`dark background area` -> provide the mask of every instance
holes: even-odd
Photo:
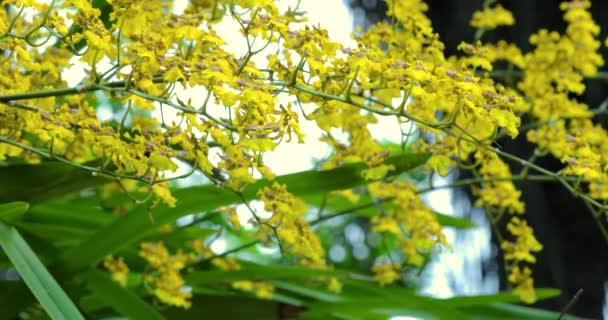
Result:
[[[537,262],[533,269],[536,287],[553,287],[562,290],[562,295],[555,299],[538,302],[534,306],[558,311],[562,310],[580,288],[584,292],[570,310],[572,314],[598,319],[602,319],[602,309],[606,295],[604,287],[608,280],[608,242],[602,235],[595,221],[581,200],[575,198],[558,183],[521,182],[518,186],[522,192],[522,199],[526,204],[526,217],[544,248],[537,256]],[[525,52],[530,51],[529,36],[542,28],[564,32],[565,26],[559,6],[562,1],[497,1],[513,12],[516,22],[515,26],[499,28],[485,33],[481,40],[494,43],[501,39],[517,44]],[[429,9],[427,13],[446,48],[446,56],[457,54],[456,48],[461,41],[472,42],[475,31],[468,23],[473,12],[483,6],[483,0],[428,0]],[[386,4],[381,0],[346,0],[350,5],[355,16],[355,24],[364,25],[372,24],[385,18]],[[608,97],[608,82],[604,80],[586,80],[586,93],[578,99],[593,108]],[[526,159],[532,154],[534,147],[526,141],[524,133],[516,139],[504,138],[499,142],[505,151]],[[603,29],[599,39],[603,42],[608,34],[608,1],[593,1],[591,10],[594,20]],[[542,166],[555,172],[564,166],[550,155],[536,162]],[[507,288],[504,270],[499,271],[501,291]],[[608,129],[608,117],[601,116],[595,119]],[[511,172],[519,172],[522,168],[511,164]],[[608,61],[606,49],[602,48],[604,59]],[[502,265],[502,257],[499,253],[497,265]]]

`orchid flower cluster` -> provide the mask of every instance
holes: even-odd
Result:
[[[0,18],[0,160],[35,163],[53,159],[109,179],[100,192],[146,196],[134,200],[133,206],[147,206],[152,213],[159,206],[175,207],[181,201],[172,194],[173,182],[200,172],[219,187],[237,194],[260,179],[274,181],[273,168],[266,165],[263,157],[282,143],[303,143],[308,139],[302,121],[314,123],[323,133],[321,140],[333,150],[320,169],[327,170],[355,162],[366,163],[361,176],[368,182],[364,187],[335,193],[354,203],[361,194],[378,202],[379,213],[370,219],[372,232],[394,240],[404,259],[379,260],[372,270],[379,284],[386,285],[399,280],[404,269],[420,269],[437,246],[449,247],[436,215],[422,199],[422,187],[406,177],[395,178],[390,174],[396,167],[386,161],[394,151],[373,136],[370,126],[383,117],[393,118],[396,126],[412,128],[402,136],[402,148],[431,155],[424,165],[427,174],[444,176],[455,170],[470,170],[475,178],[469,181],[477,205],[484,208],[494,224],[507,219],[507,235],[501,236],[510,286],[526,302],[536,301],[530,266],[542,247],[525,221],[526,207],[514,182],[527,179],[557,181],[586,203],[601,227],[606,221],[608,190],[608,131],[593,121],[595,115],[606,112],[606,104],[595,109],[576,100],[585,90],[584,79],[601,76],[600,29],[589,14],[590,0],[564,2],[561,7],[567,27],[564,32],[540,30],[529,38],[534,49],[524,53],[515,45],[504,41],[489,44],[481,40],[483,32],[516,23],[512,14],[501,5],[489,5],[472,15],[470,25],[479,29],[475,43],[460,43],[458,56],[446,56],[444,46],[426,14],[427,6],[422,0],[387,0],[389,19],[352,34],[356,46],[348,47],[331,39],[324,27],[310,24],[296,1],[289,6],[270,0],[190,0],[182,13],[175,13],[172,1],[105,0],[108,10],[102,10],[91,1],[73,0],[42,2],[31,0],[4,0]],[[331,269],[321,241],[307,214],[312,207],[291,193],[287,185],[276,182],[256,192],[270,218],[259,217],[253,208],[250,223],[256,227],[255,240],[276,242],[290,262],[314,269]],[[185,243],[181,250],[171,253],[161,241],[140,243],[147,289],[162,303],[189,308],[191,294],[182,290],[189,266],[201,259],[212,259],[214,267],[223,270],[239,269],[239,261],[228,256],[214,258],[214,253],[202,242]],[[506,136],[512,139],[522,135],[537,146],[533,159],[522,159],[501,150],[495,141]],[[231,52],[217,27],[228,20],[238,25],[244,53]],[[108,256],[103,264],[118,283],[125,285],[130,268],[120,257]],[[262,281],[235,281],[233,287],[265,298],[273,295],[273,287]],[[101,121],[94,101],[111,101],[123,115],[118,120]],[[68,86],[65,72],[76,60],[86,65],[86,77],[75,86]],[[563,162],[563,169],[555,173],[533,163],[538,157],[552,155]],[[507,64],[521,75],[516,81],[502,82],[495,63]],[[239,222],[234,205],[219,209],[238,228]],[[514,161],[525,167],[521,173],[511,172],[508,163]],[[337,277],[327,282],[330,289],[338,292],[341,286]],[[186,175],[173,174],[184,163],[191,169]],[[184,99],[180,92],[193,92],[194,98]],[[340,131],[346,139],[335,136]]]

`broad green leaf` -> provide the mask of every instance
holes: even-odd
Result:
[[[49,199],[67,194],[107,182],[107,179],[99,176],[94,176],[89,172],[82,169],[58,162],[43,162],[42,164],[30,165],[23,164],[0,167],[0,202],[17,201],[25,201],[31,203],[41,202]]]
[[[302,199],[310,204],[319,207],[324,203],[324,207],[327,211],[334,212],[347,212],[355,215],[368,216],[377,216],[379,213],[373,199],[368,195],[359,195],[359,201],[354,203],[341,196],[330,196],[326,199],[324,199],[325,195],[315,195],[306,196]],[[445,227],[451,227],[459,229],[465,229],[477,227],[474,223],[468,219],[464,218],[451,216],[434,211],[433,212],[440,224]]]
[[[239,296],[243,296],[244,293],[228,289],[228,286],[225,286],[213,288],[208,287],[192,286],[192,291],[195,295],[212,296],[221,296],[225,297],[234,296],[238,298]],[[288,304],[292,306],[303,306],[306,304],[301,300],[289,295],[275,291],[270,299],[270,300],[283,303]],[[248,296],[251,294],[247,294]]]
[[[88,289],[94,294],[94,296],[121,314],[133,320],[160,320],[165,319],[159,312],[150,305],[145,302],[135,294],[112,280],[109,276],[98,270],[92,270],[85,275]]]
[[[167,247],[181,247],[185,243],[192,240],[198,240],[203,239],[209,236],[218,232],[217,230],[208,228],[203,228],[196,226],[192,226],[187,228],[177,228],[169,232],[158,231],[147,236],[143,241],[163,241]]]
[[[396,287],[379,287],[372,283],[344,279],[343,300],[332,305],[319,303],[311,305],[312,315],[317,316],[324,312],[347,314],[355,315],[354,319],[362,319],[356,317],[357,314],[361,315],[368,308],[378,314],[389,316],[407,315],[420,318],[459,319],[469,318],[474,319],[528,319],[526,312],[540,317],[539,319],[557,319],[557,314],[536,309],[519,307],[497,302],[519,301],[518,297],[509,293],[503,293],[470,297],[458,297],[447,299],[436,299],[417,295],[415,291]],[[554,289],[537,289],[539,299],[549,298],[556,295],[558,291]],[[364,319],[376,319],[371,315],[367,315]],[[529,319],[537,319],[533,317]]]
[[[286,306],[282,305],[277,302],[269,300],[262,300],[244,296],[234,295],[224,296],[202,295],[195,295],[192,300],[192,307],[187,310],[180,308],[169,308],[162,311],[167,319],[176,320],[207,319],[236,320],[249,319],[254,320],[270,320],[289,319],[291,318],[281,317],[282,311]]]
[[[299,283],[288,282],[284,281],[272,281],[271,284],[280,289],[293,293],[300,295],[300,296],[320,301],[331,303],[336,303],[344,300],[344,296],[337,294],[332,293],[322,290],[310,288],[306,286]]]
[[[50,265],[56,258],[61,251],[54,244],[47,240],[36,234],[37,235],[29,235],[25,236],[28,245],[32,251],[36,252],[39,260],[45,265]],[[2,252],[1,250],[3,258],[6,258],[7,267],[11,269],[12,265],[8,256],[6,256],[6,252]],[[18,232],[20,232],[18,227],[14,226]]]
[[[109,304],[96,295],[92,294],[86,295],[84,296],[79,299],[78,304],[82,309],[84,311],[87,313],[93,313],[106,308],[111,308]]]
[[[442,300],[445,305],[453,307],[460,307],[478,305],[488,305],[498,303],[517,303],[521,302],[521,298],[513,293],[507,292],[499,292],[501,293],[483,295],[469,296],[462,296],[450,298]],[[561,293],[560,289],[548,288],[539,288],[535,290],[538,300],[541,300],[555,297],[560,295]]]
[[[466,218],[452,216],[434,211],[433,210],[433,214],[437,217],[439,224],[445,227],[452,227],[458,229],[466,229],[475,228],[478,226],[473,222]]]
[[[140,208],[129,213],[107,226],[95,232],[90,238],[86,239],[77,247],[66,251],[60,258],[61,263],[70,270],[79,269],[94,264],[105,256],[112,253],[125,246],[138,241],[145,237],[162,225],[172,223],[178,218],[186,214],[207,211],[226,205],[241,202],[240,198],[232,192],[212,185],[207,185],[175,190],[173,194],[178,200],[176,207],[170,208],[161,206],[150,213]],[[296,196],[304,196],[314,194],[321,194],[331,191],[352,188],[368,182],[362,178],[361,173],[367,166],[362,163],[353,163],[333,170],[319,171],[314,170],[279,176],[275,181],[279,183],[287,184],[289,191]],[[406,154],[390,157],[386,162],[395,166],[394,174],[404,172],[425,162],[429,156],[428,152],[420,154]],[[242,194],[244,198],[248,200],[254,199],[258,190],[265,186],[273,185],[274,181],[261,180],[245,188]],[[154,219],[155,223],[150,222],[149,213]]]
[[[24,221],[36,223],[85,228],[90,231],[101,227],[110,223],[115,219],[115,217],[95,207],[97,205],[96,201],[88,201],[88,199],[79,198],[75,201],[53,201],[35,205],[31,207],[26,216]]]
[[[29,306],[35,299],[26,284],[22,281],[16,281],[0,280],[0,320],[13,320],[18,318],[18,314]]]
[[[16,227],[23,232],[54,243],[57,241],[67,240],[80,241],[89,237],[91,233],[91,229],[87,227],[81,226],[76,227],[67,225],[45,224],[30,222],[21,222],[16,224]],[[218,231],[213,229],[205,229],[194,227],[193,228],[181,229],[168,232],[157,231],[144,238],[145,241],[162,241],[169,246],[180,246],[190,240],[202,239]]]
[[[301,300],[281,293],[275,292],[272,295],[272,296],[271,300],[291,305],[292,306],[303,306],[306,304]]]
[[[47,270],[15,228],[6,225],[0,222],[0,244],[5,252],[8,256],[24,281],[51,318],[55,320],[64,319],[84,319],[76,307],[49,272]]]
[[[559,313],[534,308],[498,303],[499,304],[487,305],[477,305],[464,307],[459,309],[472,316],[473,319],[478,320],[510,320],[515,319],[538,320],[555,320],[559,318]],[[591,319],[566,315],[561,318],[563,320],[589,320]]]
[[[326,277],[337,276],[347,274],[343,271],[333,270],[316,270],[308,268],[296,267],[289,267],[252,265],[240,268],[242,269],[229,271],[217,270],[193,272],[185,276],[186,282],[190,285],[195,285],[199,286],[209,284],[242,280],[275,280],[301,278],[310,279],[318,277]]]
[[[60,262],[69,269],[79,269],[94,264],[105,256],[110,254],[123,247],[141,240],[163,225],[172,223],[178,218],[187,214],[209,210],[232,203],[238,202],[239,198],[228,191],[212,186],[200,186],[173,191],[173,195],[178,199],[176,208],[169,208],[165,206],[160,206],[151,213],[144,209],[135,210],[118,219],[106,226],[94,232],[92,236],[82,241],[80,245],[65,252],[60,258]],[[154,223],[151,222],[150,213],[154,219]]]
[[[23,216],[29,207],[29,203],[23,202],[18,201],[16,202],[12,202],[8,203],[0,204],[0,220],[8,224],[12,224],[22,219]]]
[[[368,319],[368,316],[360,317],[356,315],[364,315],[370,313],[379,315],[392,316],[402,316],[421,317],[427,319],[465,320],[472,318],[465,313],[442,305],[439,301],[423,297],[407,296],[400,299],[388,299],[385,297],[365,296],[361,296],[356,298],[335,302],[314,302],[309,305],[309,311],[307,315],[313,317],[318,317],[322,315],[328,316],[338,314],[350,315],[354,319]]]
[[[41,224],[35,223],[28,222],[24,223],[19,223],[15,226],[20,230],[28,234],[31,234],[41,238],[53,241],[60,240],[77,240],[85,238],[91,233],[83,228],[76,228],[68,226],[54,225]]]
[[[95,208],[94,203],[83,199],[78,199],[78,201],[52,201],[33,206],[26,216],[23,222],[18,224],[19,229],[33,235],[53,241],[60,240],[73,240],[80,241],[89,237],[92,232],[112,222],[116,218],[108,213]],[[216,230],[191,227],[184,229],[174,230],[170,232],[164,232],[156,231],[147,236],[144,240],[149,241],[157,241],[161,240],[165,242],[169,245],[173,243],[178,244],[182,244],[189,240],[200,239],[213,234]]]
[[[394,286],[380,287],[374,283],[349,279],[343,279],[344,286],[341,294],[337,295],[323,290],[313,289],[301,283],[272,281],[271,283],[282,290],[303,296],[316,301],[312,302],[308,305],[308,311],[305,315],[304,319],[326,319],[332,316],[348,319],[386,319],[391,316],[409,316],[433,319],[469,319],[466,315],[453,308],[443,305],[441,300],[418,295],[412,290]]]

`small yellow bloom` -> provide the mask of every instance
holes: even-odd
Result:
[[[374,274],[374,278],[378,281],[381,286],[392,283],[401,278],[398,272],[401,266],[396,263],[382,263],[376,265],[372,267],[372,271]]]
[[[166,81],[168,82],[172,82],[182,80],[186,79],[185,78],[185,77],[178,66],[174,66],[165,72],[163,76]]]
[[[473,16],[470,22],[470,25],[476,28],[485,29],[494,29],[499,26],[508,25],[513,25],[515,21],[513,16],[511,12],[500,5],[495,6],[497,7],[491,8],[485,8],[481,11],[474,12]]]
[[[144,279],[153,287],[152,293],[162,302],[166,304],[188,309],[191,305],[190,299],[192,295],[191,291],[186,290],[185,282],[180,273],[186,267],[187,263],[193,260],[194,256],[190,254],[185,254],[179,251],[172,256],[161,241],[156,243],[141,243],[140,256],[146,260],[153,269],[144,275]]]
[[[343,287],[342,283],[335,277],[331,277],[328,284],[328,289],[330,292],[339,293],[342,291],[342,287]]]
[[[152,186],[152,190],[158,199],[170,207],[175,207],[177,200],[177,199],[173,197],[170,191],[168,183],[158,183],[153,185]]]
[[[532,255],[532,253],[541,251],[543,247],[534,236],[532,228],[527,225],[526,221],[521,220],[517,217],[513,217],[506,227],[512,235],[516,238],[515,242],[505,241],[501,244],[501,248],[505,251],[505,259],[508,260],[523,261],[531,263],[536,262],[536,258]]]
[[[111,272],[113,280],[117,282],[123,286],[126,286],[127,282],[127,277],[129,269],[125,262],[123,257],[118,257],[116,258],[112,256],[106,256],[103,263],[106,269]]]
[[[490,110],[490,116],[497,126],[505,129],[507,133],[511,138],[515,138],[519,134],[518,128],[520,124],[520,118],[515,115],[510,111],[496,108]]]
[[[377,232],[386,232],[391,233],[396,235],[400,235],[401,231],[397,222],[393,217],[387,217],[375,216],[371,218],[372,227],[372,231]]]
[[[514,266],[511,270],[507,280],[516,287],[512,291],[517,295],[526,303],[530,304],[536,302],[536,296],[533,283],[533,280],[531,276],[531,271],[528,267],[524,267],[522,271],[518,266]]]
[[[274,291],[274,287],[267,282],[259,281],[242,280],[240,281],[236,281],[232,283],[232,287],[246,292],[251,292],[255,294],[258,298],[263,299],[271,299]]]

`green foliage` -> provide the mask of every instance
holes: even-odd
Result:
[[[45,162],[36,165],[24,164],[9,165],[0,167],[0,202],[17,201],[25,201],[33,204],[87,188],[98,185],[107,181],[102,177],[96,177],[87,172],[75,167],[59,162]]]
[[[97,270],[91,270],[83,276],[87,283],[87,287],[94,297],[98,299],[113,309],[120,314],[134,320],[161,320],[165,319],[158,311],[138,297],[137,295],[115,282],[106,274]]]
[[[52,247],[40,252],[47,265],[52,265],[61,282],[77,276],[78,282],[69,281],[69,288],[77,288],[73,297],[83,311],[89,313],[118,314],[131,319],[184,319],[207,312],[221,314],[227,319],[239,319],[245,314],[272,319],[281,308],[294,308],[292,312],[306,319],[325,319],[332,317],[339,319],[384,319],[392,315],[406,315],[445,319],[503,319],[524,314],[537,319],[547,319],[556,314],[520,308],[505,304],[519,301],[517,296],[506,292],[492,295],[453,298],[445,300],[420,296],[413,290],[393,286],[380,288],[364,276],[348,270],[313,270],[306,268],[245,263],[238,270],[226,271],[211,269],[204,263],[196,265],[196,271],[187,274],[185,278],[195,295],[193,308],[185,312],[175,308],[159,312],[150,303],[150,297],[141,289],[133,291],[129,287],[142,285],[136,273],[131,274],[128,288],[113,281],[109,275],[93,268],[105,255],[120,252],[135,259],[134,246],[139,240],[183,243],[190,240],[209,237],[216,231],[197,225],[167,233],[157,231],[159,226],[191,213],[211,211],[218,207],[240,201],[240,197],[231,192],[211,186],[199,186],[173,190],[180,200],[176,208],[161,207],[154,210],[154,223],[141,208],[136,207],[123,217],[114,218],[97,205],[102,199],[92,195],[71,195],[82,187],[67,187],[82,177],[66,176],[50,198],[57,199],[42,201],[31,207],[26,202],[14,202],[0,205],[0,220],[12,225],[0,224],[2,246],[34,296],[30,296],[18,281],[0,283],[7,300],[3,300],[6,312],[14,314],[36,298],[53,319],[75,319],[82,318],[78,310],[20,235],[17,228],[35,241],[44,241]],[[291,191],[316,206],[331,191],[357,187],[367,183],[360,176],[366,166],[355,163],[336,169],[325,171],[309,171],[277,177],[278,181],[287,184]],[[244,280],[269,282],[276,288],[271,301],[262,302],[230,289],[230,283]],[[368,196],[362,195],[358,204],[337,197],[324,205],[327,213],[351,212],[363,216],[374,216],[378,212],[371,206],[363,206],[374,201]],[[397,167],[393,175],[406,172],[425,162],[429,155],[403,154],[389,159]],[[436,214],[443,225],[459,228],[475,227],[469,220]],[[345,284],[341,294],[330,293],[322,284],[324,279],[338,277]],[[556,296],[560,292],[550,289],[541,289],[536,292],[540,299]],[[255,190],[271,182],[260,181],[257,185],[243,191],[242,196],[253,197]],[[60,173],[63,166],[53,163]],[[61,249],[63,254],[55,256],[56,249]],[[236,303],[240,303],[237,309],[231,308]]]
[[[89,238],[82,241],[79,246],[66,251],[60,258],[61,263],[71,270],[82,269],[101,260],[105,256],[114,252],[127,245],[138,241],[156,230],[158,226],[173,222],[179,217],[192,213],[209,211],[222,206],[240,202],[244,199],[253,199],[258,190],[275,182],[261,180],[247,187],[241,194],[242,198],[233,192],[210,185],[192,187],[176,190],[173,195],[180,200],[175,208],[165,206],[155,209],[153,215],[155,223],[151,224],[145,209],[139,208],[93,233]],[[361,163],[346,165],[336,169],[321,171],[309,171],[285,175],[276,178],[276,182],[286,184],[292,194],[304,198],[333,191],[356,187],[364,183],[361,172],[367,167]],[[396,166],[395,173],[406,171],[423,163],[428,159],[429,154],[409,154],[391,157],[387,162]]]
[[[23,216],[28,209],[29,208],[29,204],[25,202],[13,202],[9,203],[0,204],[0,221],[4,222],[8,224],[13,224],[22,219]]]
[[[15,228],[0,221],[0,245],[11,261],[17,271],[37,299],[52,319],[84,319],[77,308],[52,276],[38,258],[36,254]],[[0,215],[10,214],[19,210],[23,213],[27,210],[27,206],[22,203],[9,203],[0,207]]]

